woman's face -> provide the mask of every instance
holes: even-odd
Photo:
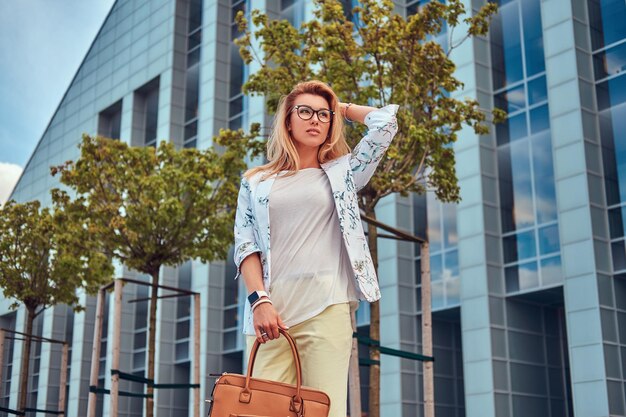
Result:
[[[295,100],[288,118],[288,127],[293,141],[296,148],[317,148],[324,143],[329,133],[333,116],[328,102],[323,97],[311,94],[300,94]]]

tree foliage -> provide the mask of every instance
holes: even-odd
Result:
[[[273,20],[257,10],[251,12],[252,28],[243,13],[238,14],[237,21],[243,34],[237,41],[244,61],[249,64],[254,61],[261,67],[249,77],[243,88],[245,93],[265,95],[269,110],[275,109],[279,98],[288,93],[297,82],[317,78],[330,84],[343,101],[381,106],[391,103],[399,104],[398,121],[399,131],[370,184],[361,192],[363,208],[372,209],[381,198],[392,193],[424,192],[431,189],[443,202],[457,202],[460,198],[453,151],[450,145],[457,140],[457,134],[466,125],[480,135],[487,133],[488,115],[474,99],[459,100],[449,96],[464,86],[454,75],[456,67],[449,54],[461,41],[446,48],[436,41],[445,28],[450,35],[458,25],[466,29],[465,37],[485,35],[491,15],[496,11],[495,3],[488,3],[473,16],[468,16],[460,0],[428,3],[415,14],[405,18],[393,12],[393,3],[388,0],[363,0],[353,11],[357,23],[347,20],[340,2],[316,0],[315,18],[295,28],[287,20]],[[346,130],[348,142],[353,147],[363,135],[363,125]],[[502,112],[495,112],[494,117],[501,118]]]
[[[112,276],[112,264],[100,246],[88,239],[89,231],[84,223],[80,222],[74,214],[56,206],[52,208],[42,208],[38,200],[21,204],[10,201],[0,210],[0,286],[5,297],[15,300],[11,307],[16,308],[22,303],[30,311],[59,304],[66,304],[78,311],[82,310],[76,291],[79,287],[86,289],[88,293],[95,293],[101,284]]]
[[[90,230],[75,211],[56,205],[52,208],[42,208],[38,200],[21,204],[10,201],[0,211],[0,286],[4,296],[14,300],[11,308],[18,308],[22,304],[26,307],[25,334],[22,356],[18,409],[23,411],[26,407],[32,331],[34,319],[46,308],[58,304],[67,304],[77,312],[85,308],[80,305],[77,290],[83,288],[89,293],[95,293],[101,284],[111,277],[113,270],[110,259],[98,242],[90,239]]]
[[[240,175],[246,167],[244,158],[248,149],[259,146],[253,138],[258,135],[258,126],[249,135],[233,131],[223,131],[216,139],[217,144],[228,145],[223,151],[188,149],[177,150],[172,143],[162,142],[157,149],[150,147],[132,147],[120,141],[83,135],[80,158],[75,162],[69,161],[52,169],[53,175],[61,174],[61,182],[75,191],[77,197],[72,199],[67,192],[58,189],[53,191],[55,200],[83,213],[92,235],[97,237],[109,254],[118,259],[129,268],[152,276],[164,265],[175,266],[190,259],[198,259],[205,262],[224,258],[232,239],[234,215]]]

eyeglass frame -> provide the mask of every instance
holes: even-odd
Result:
[[[315,115],[320,123],[328,123],[332,122],[333,118],[332,118],[336,113],[336,112],[329,109],[323,108],[317,109],[319,110],[314,110],[311,106],[307,105],[295,105],[291,110],[289,113],[291,113],[295,110],[297,110],[301,107],[305,107],[310,109],[313,113],[311,117],[307,119],[302,118],[298,111],[296,113],[301,120],[311,120],[314,116]],[[330,120],[326,122],[322,121],[319,117],[319,111],[323,111],[324,110],[330,112],[331,116]]]

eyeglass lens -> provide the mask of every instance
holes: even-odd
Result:
[[[314,110],[310,107],[306,106],[299,106],[297,109],[297,113],[300,118],[304,120],[308,120],[312,118],[315,112],[316,113],[320,122],[326,123],[331,120],[331,114],[329,110],[323,109],[318,110]]]

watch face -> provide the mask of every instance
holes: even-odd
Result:
[[[248,296],[248,301],[252,304],[259,299],[259,296],[257,291],[256,291],[252,293]]]

